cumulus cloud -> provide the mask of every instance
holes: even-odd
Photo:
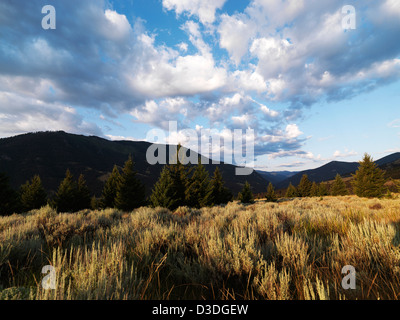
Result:
[[[213,23],[215,20],[215,14],[217,9],[221,9],[227,0],[163,0],[162,3],[164,7],[168,10],[174,10],[178,16],[185,13],[189,16],[197,16],[203,24]]]
[[[400,31],[400,10],[398,1],[392,0],[377,1],[365,0],[362,6],[355,3],[358,17],[356,30],[343,30],[341,6],[334,0],[319,1],[315,0],[252,0],[244,11],[231,14],[220,12],[226,0],[162,0],[164,10],[176,12],[184,38],[161,41],[147,29],[145,22],[139,18],[134,19],[116,10],[106,0],[64,1],[57,3],[57,30],[45,31],[40,28],[38,13],[44,4],[43,0],[32,0],[22,4],[17,1],[3,1],[0,6],[0,96],[2,100],[0,115],[0,136],[35,130],[63,129],[67,131],[103,134],[97,125],[84,120],[77,110],[83,108],[92,108],[100,111],[104,118],[112,118],[119,114],[127,114],[136,121],[165,129],[169,120],[178,120],[184,125],[194,127],[196,117],[204,117],[213,125],[229,129],[250,127],[256,130],[256,150],[258,155],[312,157],[309,153],[303,150],[306,139],[299,127],[298,121],[304,108],[321,101],[341,101],[400,79],[400,43],[397,38]],[[274,108],[284,105],[285,110]]]

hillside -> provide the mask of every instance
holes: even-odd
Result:
[[[307,174],[310,180],[318,183],[324,181],[329,181],[334,179],[337,174],[339,174],[343,177],[349,177],[358,170],[359,162],[345,162],[333,161],[323,166],[314,169],[302,171],[276,184],[276,187],[280,189],[287,188],[290,182],[291,183],[296,186],[300,181],[303,175]],[[400,153],[395,153],[375,161],[376,164],[382,169],[386,171],[386,178],[400,179]]]
[[[152,187],[157,180],[162,167],[161,165],[149,165],[146,160],[146,152],[151,143],[144,142],[122,141],[111,141],[97,137],[71,134],[61,131],[57,132],[45,132],[31,133],[8,138],[0,139],[0,171],[7,174],[13,187],[17,188],[24,183],[34,175],[39,174],[46,190],[50,193],[54,192],[63,178],[68,168],[76,178],[81,172],[85,177],[89,187],[93,193],[99,196],[103,187],[104,182],[115,164],[121,167],[131,153],[134,160],[138,176],[145,185],[147,194],[151,192]],[[254,172],[248,176],[235,176],[235,166],[227,164],[220,164],[219,166],[227,187],[231,189],[236,195],[241,189],[247,179],[252,186],[254,192],[263,192],[266,188],[267,182],[258,173]],[[216,165],[205,165],[210,174],[214,172]]]

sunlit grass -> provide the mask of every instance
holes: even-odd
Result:
[[[0,218],[0,299],[274,299],[398,299],[400,292],[400,199],[394,195],[394,199],[363,199],[352,196],[339,197],[307,198],[268,204],[260,199],[250,206],[232,202],[225,206],[197,209],[182,207],[173,212],[160,208],[141,208],[129,213],[111,209],[100,211],[84,211],[73,214],[57,214],[49,206],[26,214]],[[346,265],[355,266],[357,273],[357,290],[344,290],[341,285],[342,277],[341,270]],[[43,290],[41,283],[44,276],[41,271],[45,265],[52,265],[56,271],[56,290]]]

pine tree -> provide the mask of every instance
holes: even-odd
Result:
[[[78,179],[76,194],[75,199],[75,211],[78,211],[91,208],[91,194],[83,175],[81,174]]]
[[[45,190],[43,187],[40,177],[36,175],[30,180],[32,181],[28,181],[23,185],[22,185],[20,189],[21,199],[22,210],[26,212],[35,209],[39,209],[47,204],[47,195]]]
[[[67,169],[64,180],[60,184],[57,192],[53,201],[52,206],[59,212],[74,212],[76,207],[76,201],[77,185],[73,178],[71,172]]]
[[[286,192],[286,193],[285,197],[289,198],[293,198],[298,196],[297,191],[297,189],[291,184],[293,183],[290,183]]]
[[[310,196],[312,197],[316,197],[320,196],[319,189],[319,188],[318,184],[314,181],[312,184],[312,186],[310,190]]]
[[[186,168],[181,162],[178,157],[179,151],[182,146],[178,145],[177,158],[177,164],[169,164],[168,167],[172,181],[172,186],[175,194],[176,206],[187,206],[186,195],[186,190],[188,186],[189,182],[188,175],[191,173]]]
[[[122,173],[120,181],[118,185],[117,192],[115,200],[115,204],[118,209],[126,211],[131,211],[145,204],[145,190],[144,186],[141,182],[136,176],[136,172],[134,170],[134,165],[131,155],[129,158],[125,163]]]
[[[269,202],[276,202],[277,200],[276,194],[275,193],[275,189],[272,183],[270,182],[268,186],[266,196],[266,200]]]
[[[11,187],[9,183],[9,179],[5,174],[1,173],[0,174],[0,216],[10,215],[14,213],[18,213],[20,206],[18,194]]]
[[[152,207],[160,207],[169,209],[174,210],[178,207],[172,178],[171,179],[170,171],[168,166],[164,166],[161,172],[159,179],[154,186],[152,193],[150,197],[150,203]]]
[[[118,185],[120,181],[121,177],[120,173],[117,166],[115,165],[113,169],[111,174],[107,180],[105,184],[102,192],[102,196],[100,200],[100,204],[101,208],[115,208],[115,197],[116,199]]]
[[[242,190],[239,194],[239,199],[241,203],[254,203],[254,198],[253,193],[252,193],[250,184],[246,181],[246,182]]]
[[[326,183],[325,182],[321,182],[323,183],[320,183],[319,188],[319,196],[321,196],[321,197],[329,195],[329,191]]]
[[[334,182],[331,189],[331,195],[334,196],[343,196],[348,194],[348,190],[342,178],[339,174],[337,174]]]
[[[232,200],[233,196],[231,192],[228,188],[224,187],[224,183],[223,178],[220,171],[218,167],[216,167],[212,178],[210,182],[208,187],[207,194],[204,201],[207,206],[212,206],[216,205],[225,204]]]
[[[359,162],[360,166],[356,172],[353,176],[353,185],[355,194],[360,197],[372,198],[375,197],[382,197],[385,191],[384,188],[385,180],[384,175],[384,171],[378,168],[376,164],[373,160],[371,156],[366,153],[364,156],[363,160]]]
[[[308,175],[306,174],[304,174],[297,188],[298,195],[301,197],[309,197],[310,195],[312,184],[310,180],[308,179]]]
[[[200,162],[196,167],[191,178],[189,180],[188,186],[186,190],[185,189],[187,205],[193,208],[199,208],[203,207],[207,205],[206,203],[207,199],[206,200],[207,193],[210,183],[209,175],[205,168]]]

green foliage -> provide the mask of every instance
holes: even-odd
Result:
[[[11,187],[9,183],[9,179],[5,174],[1,173],[0,174],[0,216],[9,215],[18,212],[20,208],[20,204],[17,192],[14,191]]]
[[[293,198],[298,196],[296,187],[293,186],[292,183],[290,183],[287,189],[285,197],[289,198]]]
[[[60,184],[57,192],[53,200],[52,205],[58,212],[75,212],[75,206],[77,189],[77,185],[73,178],[73,177],[69,169],[66,172],[64,180]]]
[[[117,193],[118,186],[120,182],[121,176],[117,166],[115,165],[113,168],[112,172],[107,180],[105,184],[102,192],[102,196],[100,200],[100,206],[103,208],[115,208],[115,200]]]
[[[311,194],[311,190],[312,184],[310,180],[309,179],[307,174],[304,174],[297,188],[297,190],[298,196],[303,197],[309,197]]]
[[[320,196],[320,192],[318,184],[315,182],[313,182],[312,185],[310,192],[310,196],[312,197],[316,197]]]
[[[345,183],[339,174],[337,174],[334,182],[331,189],[331,195],[334,196],[343,196],[348,194],[349,193]]]
[[[224,183],[222,175],[218,167],[216,167],[212,178],[209,184],[206,197],[204,201],[206,205],[211,206],[225,204],[232,200],[233,196],[231,192],[228,188],[224,187]]]
[[[355,194],[360,197],[372,198],[377,197],[382,197],[385,191],[384,187],[385,181],[384,176],[385,172],[377,167],[376,163],[375,163],[370,155],[365,154],[363,160],[359,162],[360,166],[356,172],[353,176],[353,186]]]
[[[173,185],[173,181],[171,176],[169,166],[164,166],[161,172],[159,179],[154,186],[152,193],[150,197],[150,203],[152,207],[159,207],[166,208],[172,210],[178,207],[176,198],[175,197],[175,191]]]
[[[253,203],[255,202],[254,199],[253,193],[252,193],[250,184],[246,181],[246,182],[242,190],[239,194],[239,197],[238,197],[241,203]]]
[[[78,181],[75,181],[70,171],[67,169],[64,180],[61,182],[57,192],[52,202],[52,207],[56,209],[59,212],[76,212],[85,209],[91,208],[91,198],[90,191],[87,186],[86,182],[82,174],[79,176]]]
[[[181,148],[179,144],[177,151],[176,159],[176,163],[171,163],[167,166],[172,180],[172,188],[175,193],[175,207],[183,206],[187,206],[186,195],[186,189],[188,188],[189,182],[188,176],[190,172],[181,162],[178,155]]]
[[[323,182],[319,184],[319,196],[321,196],[321,197],[329,195],[329,191],[326,183],[324,182]]]
[[[47,204],[47,195],[45,190],[43,187],[40,177],[36,175],[30,180],[32,181],[28,181],[23,185],[22,185],[20,189],[22,210],[25,212],[35,209],[39,209]]]
[[[270,182],[267,188],[266,199],[269,202],[276,202],[277,200],[276,194],[275,193],[275,189],[272,183]]]
[[[141,181],[136,177],[136,173],[134,170],[134,165],[131,155],[125,163],[117,189],[115,201],[116,208],[126,211],[131,211],[145,204],[145,188]]]
[[[203,207],[207,205],[206,200],[207,192],[209,189],[210,182],[209,175],[204,166],[200,163],[196,167],[191,178],[190,178],[188,182],[188,186],[186,190],[186,202],[189,207],[195,208],[199,208]]]
[[[75,203],[75,211],[78,211],[91,208],[91,194],[89,189],[86,183],[84,176],[81,174],[78,179],[76,194]]]

